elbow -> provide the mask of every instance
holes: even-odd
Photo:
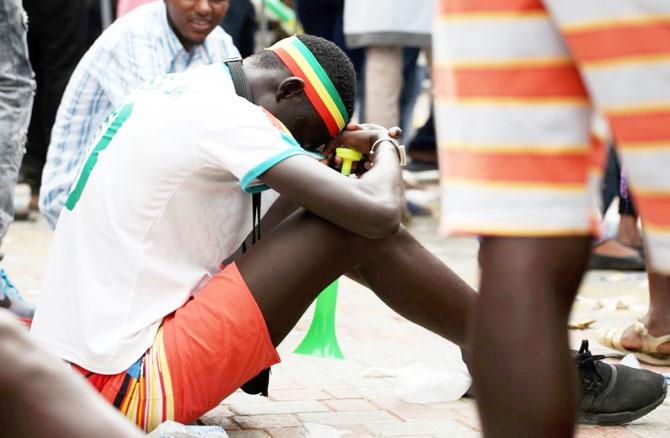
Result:
[[[383,204],[376,209],[375,218],[369,229],[365,231],[364,236],[369,239],[380,239],[389,237],[395,235],[401,227],[401,206],[388,203]]]

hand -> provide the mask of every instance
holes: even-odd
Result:
[[[336,147],[346,147],[358,150],[359,152],[363,153],[363,159],[357,163],[353,163],[352,170],[358,175],[370,169],[372,164],[370,160],[370,149],[374,143],[380,138],[390,137],[394,139],[399,140],[402,136],[402,131],[398,126],[387,129],[381,126],[373,124],[363,124],[349,123],[346,127],[344,131],[330,141],[326,146],[323,153],[329,157],[324,161],[332,167],[337,169],[341,168],[342,160],[334,154]]]

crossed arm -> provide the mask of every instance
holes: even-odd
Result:
[[[381,142],[376,150],[373,167],[357,179],[345,177],[336,171],[305,156],[299,155],[291,157],[277,164],[260,177],[263,182],[274,189],[295,206],[303,207],[315,214],[349,231],[370,239],[381,238],[395,233],[399,227],[403,206],[403,184],[397,152],[390,142]],[[387,137],[387,131],[376,127],[369,129],[358,127],[358,129],[345,131],[329,145],[329,149],[342,145],[352,147],[369,156],[370,147],[377,139]],[[284,214],[291,211],[287,206],[286,201],[278,201],[275,211],[267,214],[270,221],[277,211],[282,209]]]

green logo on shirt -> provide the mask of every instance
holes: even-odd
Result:
[[[103,151],[108,145],[114,136],[123,124],[131,115],[133,106],[132,103],[126,103],[116,111],[110,115],[108,125],[104,133],[88,157],[77,181],[75,188],[70,194],[65,204],[67,210],[72,210],[79,200],[93,168],[97,162],[99,153]]]

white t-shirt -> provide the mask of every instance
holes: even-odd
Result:
[[[32,326],[32,335],[62,358],[97,373],[114,374],[125,370],[148,349],[163,318],[184,304],[241,244],[252,228],[252,196],[247,192],[264,189],[255,179],[281,160],[305,152],[279,122],[261,108],[236,95],[227,67],[221,63],[159,78],[135,91],[103,126],[93,142],[57,224],[48,260],[40,302]],[[267,210],[278,194],[270,191],[263,195],[263,213]]]

